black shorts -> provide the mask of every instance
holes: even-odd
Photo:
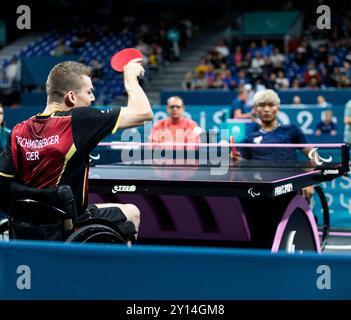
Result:
[[[114,206],[103,208],[98,208],[95,204],[94,206],[93,204],[88,206],[85,213],[81,216],[79,218],[80,221],[90,218],[102,218],[114,223],[118,225],[126,221],[127,221],[127,217],[124,214],[120,208]]]

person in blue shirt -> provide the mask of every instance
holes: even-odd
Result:
[[[247,105],[248,93],[246,89],[242,87],[238,89],[237,98],[234,99],[231,105],[231,109],[230,114],[232,118],[241,119],[248,119],[255,120],[254,116],[252,112],[252,108],[251,107]]]
[[[5,124],[4,115],[4,109],[2,105],[0,103],[0,153],[4,148],[5,146],[9,135],[11,131],[10,129],[6,128]]]
[[[253,102],[256,113],[259,118],[261,123],[259,129],[249,134],[243,141],[243,143],[262,144],[303,144],[307,143],[305,136],[301,130],[294,125],[283,125],[278,122],[277,116],[280,105],[280,100],[277,94],[272,89],[258,91],[253,98]],[[241,148],[240,153],[240,157],[249,160],[261,160],[271,162],[278,162],[280,166],[296,165],[297,161],[296,151],[295,148],[252,148]],[[313,190],[312,186],[303,190],[304,196],[311,197]],[[306,148],[302,150],[306,155],[310,150]]]
[[[329,109],[324,112],[324,119],[319,122],[316,127],[315,134],[316,135],[328,135],[335,136],[337,133],[336,126],[332,118],[333,118],[333,114],[332,110]]]

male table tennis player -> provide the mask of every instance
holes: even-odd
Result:
[[[137,58],[129,61],[124,67],[124,83],[128,96],[128,106],[123,108],[114,108],[105,112],[89,107],[94,100],[93,87],[91,79],[91,69],[83,64],[72,61],[62,62],[53,67],[48,76],[46,85],[47,95],[47,104],[43,112],[15,126],[10,136],[5,150],[0,156],[0,183],[1,205],[6,207],[5,199],[8,199],[10,181],[14,179],[24,185],[41,189],[53,187],[60,184],[69,184],[75,197],[79,218],[98,217],[107,219],[119,225],[127,238],[132,239],[137,232],[140,219],[140,212],[136,206],[129,204],[98,204],[87,207],[89,158],[89,154],[103,138],[119,129],[141,125],[153,118],[153,113],[147,97],[138,82],[138,76],[143,75],[144,70],[141,64],[142,58]]]
[[[276,92],[270,89],[257,92],[253,98],[253,102],[256,113],[261,121],[259,130],[253,132],[246,137],[243,141],[243,143],[262,144],[278,143],[293,144],[303,144],[307,143],[305,136],[300,129],[293,125],[282,125],[278,122],[277,117],[280,105],[280,100]],[[248,160],[254,159],[275,162],[280,162],[283,164],[290,163],[295,164],[297,160],[295,150],[294,148],[286,148],[282,149],[278,148],[241,148],[240,152],[240,156]],[[313,187],[307,187],[303,189],[303,194],[306,198],[310,198],[313,191]],[[305,148],[303,152],[307,155],[309,149]]]

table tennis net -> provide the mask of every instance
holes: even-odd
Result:
[[[128,143],[121,148],[104,146],[104,153],[100,150],[101,154],[105,154],[105,163],[116,163],[130,165],[191,166],[221,166],[226,161],[230,167],[256,167],[289,168],[293,167],[310,168],[343,168],[348,172],[349,160],[349,150],[348,145],[342,144],[237,144],[233,145],[217,144],[201,144],[197,146],[190,146],[186,145],[170,147],[170,145],[163,146],[159,145],[150,147],[149,145],[132,145],[128,149]]]

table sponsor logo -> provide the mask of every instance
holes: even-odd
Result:
[[[112,193],[125,192],[135,192],[136,190],[136,186],[134,185],[115,185],[112,189]]]
[[[288,193],[292,191],[293,191],[293,186],[290,182],[289,184],[286,184],[281,186],[275,187],[274,192],[274,196],[277,196]]]
[[[337,169],[328,169],[323,171],[323,175],[337,175],[339,174],[339,170]]]

